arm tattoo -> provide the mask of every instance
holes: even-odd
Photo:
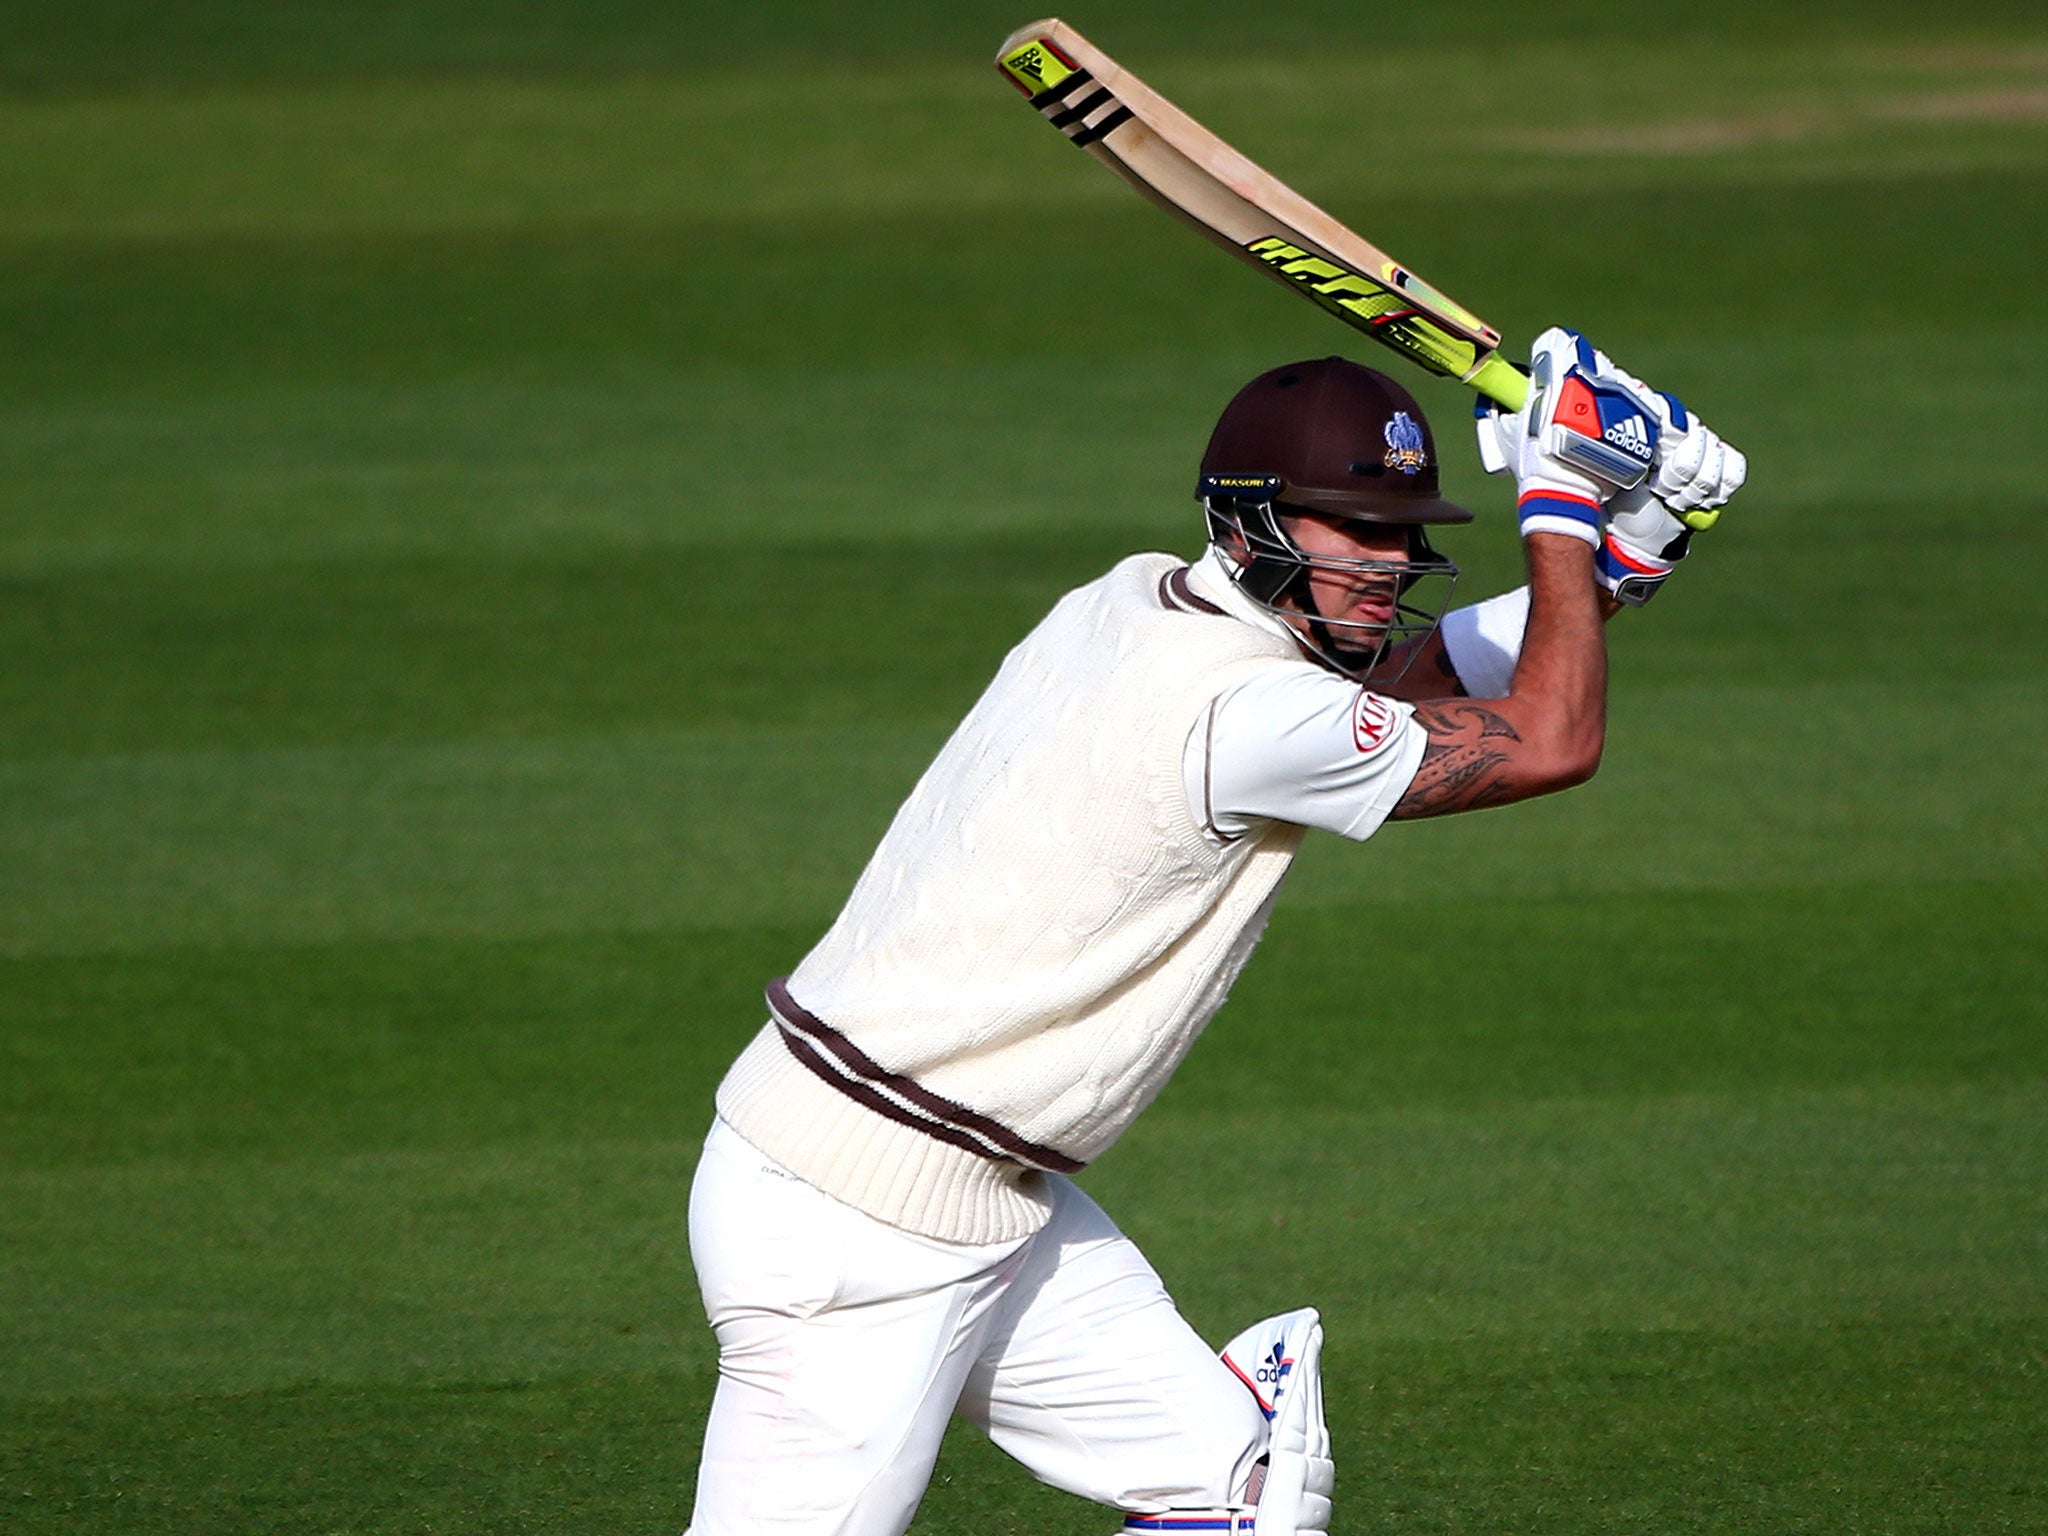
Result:
[[[1481,703],[1445,700],[1417,705],[1413,721],[1428,732],[1428,742],[1416,775],[1391,815],[1392,819],[1416,819],[1495,805],[1516,797],[1503,770],[1511,755],[1501,743],[1521,743],[1520,735],[1508,721]]]

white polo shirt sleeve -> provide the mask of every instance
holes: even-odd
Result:
[[[1221,841],[1236,838],[1264,819],[1323,829],[1361,842],[1376,831],[1411,784],[1427,744],[1427,732],[1412,722],[1413,706],[1375,693],[1322,668],[1306,664],[1274,664],[1216,697],[1196,720],[1182,754],[1184,786],[1196,821]]]
[[[1530,590],[1525,586],[1473,605],[1452,610],[1444,616],[1440,630],[1445,650],[1467,695],[1474,698],[1499,698],[1508,695],[1518,663],[1530,605]]]

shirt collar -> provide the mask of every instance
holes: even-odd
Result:
[[[1240,590],[1221,551],[1211,545],[1201,558],[1191,565],[1188,578],[1190,589],[1235,618],[1298,645],[1298,638],[1286,623],[1254,602]]]

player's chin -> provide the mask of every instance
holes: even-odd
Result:
[[[1358,658],[1376,657],[1382,652],[1390,637],[1390,625],[1386,623],[1370,624],[1352,621],[1347,617],[1345,621],[1326,625],[1330,645],[1345,654],[1347,661]]]

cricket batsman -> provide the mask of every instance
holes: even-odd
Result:
[[[1198,561],[1140,553],[1064,597],[1014,650],[900,809],[833,926],[787,978],[768,985],[769,1020],[725,1075],[689,1205],[692,1254],[721,1357],[690,1530],[697,1536],[899,1536],[913,1519],[951,1414],[963,1414],[1042,1481],[1121,1511],[1126,1531],[1325,1532],[1335,1478],[1319,1380],[1320,1320],[1308,1307],[1254,1324],[1217,1355],[1184,1322],[1146,1258],[1073,1180],[1151,1101],[1222,1003],[1259,937],[1306,830],[1365,841],[1385,822],[1491,807],[1578,785],[1597,769],[1606,727],[1604,617],[1655,592],[1687,549],[1682,513],[1717,509],[1743,482],[1745,460],[1673,398],[1650,390],[1572,332],[1551,329],[1533,347],[1529,403],[1513,414],[1488,406],[1477,422],[1484,466],[1515,477],[1528,585],[1440,617],[1456,567],[1431,548],[1428,529],[1472,516],[1440,496],[1436,441],[1416,401],[1387,376],[1338,357],[1288,364],[1254,378],[1223,410],[1199,470],[1209,547]]]

